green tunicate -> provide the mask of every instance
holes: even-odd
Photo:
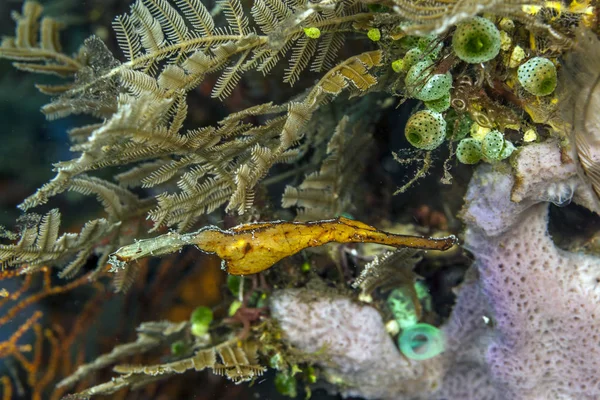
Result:
[[[482,157],[481,146],[481,142],[473,138],[465,138],[460,141],[457,147],[456,154],[458,161],[464,164],[475,164],[479,162]]]
[[[307,27],[303,29],[306,36],[312,39],[317,39],[321,36],[321,32],[319,28],[313,27]]]
[[[483,156],[490,160],[500,160],[500,156],[504,145],[504,137],[502,133],[496,130],[492,130],[486,134],[482,141],[482,145],[481,148]]]
[[[308,366],[304,371],[304,375],[308,383],[313,384],[317,382],[317,374],[315,368],[311,366]]]
[[[436,148],[444,141],[446,132],[446,122],[441,114],[433,111],[425,110],[424,111],[420,111],[412,115],[407,122],[404,133],[407,139],[414,147],[425,150],[432,150]]]
[[[403,58],[403,69],[406,71],[410,70],[411,67],[417,63],[423,58],[423,54],[421,50],[417,48],[413,48],[408,51]]]
[[[431,311],[432,307],[432,299],[430,294],[428,286],[422,281],[417,281],[414,285],[415,291],[420,302],[425,310]]]
[[[279,369],[282,367],[283,363],[282,356],[278,353],[274,354],[269,360],[269,365],[270,367],[275,369]]]
[[[275,386],[277,391],[282,395],[294,398],[297,396],[297,383],[295,378],[290,374],[280,372],[275,375]]]
[[[514,152],[515,148],[515,147],[512,142],[508,141],[505,140],[504,145],[504,146],[500,155],[500,159],[503,160],[507,158]]]
[[[391,291],[386,301],[386,303],[399,327],[402,329],[415,325],[418,321],[414,304],[409,292],[408,293],[408,288],[398,288]]]
[[[446,95],[444,95],[438,99],[430,101],[427,101],[424,103],[427,108],[432,111],[439,112],[443,112],[447,110],[450,106],[451,102],[451,96],[449,91]]]
[[[255,307],[258,308],[263,308],[267,306],[268,302],[268,297],[267,293],[260,293],[260,295],[256,301]]]
[[[438,99],[448,93],[452,86],[452,77],[450,73],[440,74],[431,74],[432,61],[421,61],[412,66],[409,70],[405,79],[405,84],[409,96],[424,101],[429,101]]]
[[[402,59],[398,59],[394,61],[393,61],[391,65],[392,69],[397,73],[401,73],[404,69],[404,62]]]
[[[418,46],[419,41],[419,37],[410,35],[401,38],[397,43],[402,49],[406,50],[410,49],[415,48]],[[402,31],[405,31],[405,29],[411,26],[411,22],[405,21],[398,24],[398,28]]]
[[[440,53],[443,48],[443,41],[437,41],[438,37],[437,35],[431,34],[432,35],[427,35],[419,38],[417,43],[417,47],[424,53],[426,53],[429,57],[433,59],[438,57]]]
[[[242,282],[243,278],[242,276],[236,275],[228,275],[227,280],[227,286],[230,291],[234,296],[238,296],[240,291],[240,283]]]
[[[231,303],[229,308],[228,311],[228,315],[231,317],[235,315],[237,311],[241,308],[242,304],[240,301],[239,301],[236,300]]]
[[[307,273],[311,271],[311,265],[309,261],[304,261],[302,265],[301,266],[301,271],[305,273]]]
[[[179,341],[173,342],[171,345],[171,351],[172,355],[176,356],[180,356],[184,354],[186,350],[186,346],[184,342],[180,340]]]
[[[473,17],[458,24],[453,36],[452,46],[457,56],[462,60],[469,63],[479,63],[488,61],[496,57],[500,51],[501,43],[501,39],[500,32],[492,22],[482,17]]]
[[[523,64],[519,67],[517,73],[519,81],[525,90],[534,95],[539,96],[545,96],[551,94],[555,89],[557,85],[557,73],[555,65],[549,59],[541,57],[534,57]]]
[[[192,313],[190,318],[191,326],[192,324],[191,330],[193,335],[197,336],[201,336],[207,333],[210,325],[213,319],[213,313],[211,309],[207,307],[201,306],[195,309]]]
[[[338,213],[334,216],[337,218],[338,217],[342,217],[348,219],[354,220],[356,218],[353,215],[347,212],[341,212],[343,213]]]
[[[377,28],[372,28],[368,30],[367,35],[370,40],[375,41],[379,41],[381,38],[381,31]]]
[[[419,323],[404,329],[398,340],[400,349],[407,358],[415,360],[425,360],[436,356],[443,352],[445,346],[443,332],[431,325],[424,323]]]
[[[487,160],[491,162],[498,161],[502,160],[508,157],[514,151],[514,147],[512,143],[504,140],[504,137],[502,133],[496,130],[492,130],[486,134],[482,141],[481,148],[482,154]]]
[[[445,115],[445,119],[447,123],[447,138],[455,141],[459,141],[464,138],[470,133],[470,129],[473,123],[469,116],[465,114],[458,114],[454,109],[450,109]]]

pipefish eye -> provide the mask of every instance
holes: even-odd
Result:
[[[424,323],[418,323],[408,328],[404,329],[398,340],[400,349],[407,358],[415,360],[425,360],[436,356],[443,352],[445,348],[445,342],[443,332],[434,326]]]

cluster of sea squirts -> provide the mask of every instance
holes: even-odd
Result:
[[[451,107],[453,83],[453,77],[450,71],[440,71],[439,65],[443,62],[440,58],[444,41],[434,36],[415,38],[413,47],[408,50],[403,57],[392,62],[391,67],[397,74],[404,74],[405,96],[423,101],[425,108],[413,114],[407,122],[404,133],[409,143],[416,148],[431,151],[438,147],[455,131],[456,113]],[[452,57],[468,64],[480,64],[489,62],[498,56],[502,47],[503,37],[502,33],[491,20],[481,17],[472,17],[458,24],[451,37]],[[513,143],[505,139],[503,132],[496,129],[489,129],[485,135],[476,135],[472,137],[465,137],[474,123],[467,117],[461,120],[463,134],[452,136],[456,140],[460,140],[456,148],[456,157],[460,163],[475,164],[481,161],[493,163],[508,158],[515,149]],[[532,96],[546,96],[553,93],[557,84],[557,73],[555,65],[550,59],[542,57],[533,57],[527,60],[522,56],[515,68],[516,80],[523,90]],[[469,126],[464,126],[465,120]]]
[[[431,298],[425,285],[419,281],[414,284],[414,291],[416,295],[416,299],[412,296],[410,288],[406,287],[400,287],[391,291],[387,298],[387,306],[394,319],[387,324],[388,330],[393,334],[398,334],[397,342],[400,350],[406,358],[416,360],[425,360],[436,356],[445,350],[445,339],[442,331],[434,326],[423,322],[419,322],[419,314],[415,305],[415,301],[419,301],[419,307],[428,312],[431,312]]]

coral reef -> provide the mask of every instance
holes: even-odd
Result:
[[[132,0],[129,10],[113,19],[114,39],[101,27],[76,50],[60,40],[75,37],[63,16],[46,14],[40,2],[26,0],[19,11],[11,10],[15,34],[1,39],[0,58],[9,60],[20,75],[45,75],[34,87],[51,98],[42,109],[60,142],[70,141],[69,154],[53,165],[55,177],[27,197],[23,190],[0,204],[18,205],[23,213],[9,228],[0,227],[0,310],[0,327],[8,332],[0,343],[0,382],[4,398],[20,396],[79,399],[102,395],[166,398],[191,397],[210,383],[205,374],[197,385],[186,385],[187,371],[209,371],[235,383],[256,381],[270,368],[271,385],[245,385],[244,390],[277,390],[282,397],[310,396],[320,384],[345,396],[413,400],[598,399],[600,267],[596,247],[600,192],[598,5],[590,1],[450,0]],[[572,201],[593,211],[581,219],[575,206],[562,226],[586,226],[582,243],[561,232],[558,249],[547,231],[549,203],[564,207]],[[19,186],[12,166],[7,181],[0,169],[0,197]],[[98,21],[124,11],[101,9],[84,17]],[[123,3],[91,1],[97,7]],[[16,133],[4,145],[20,141]]]

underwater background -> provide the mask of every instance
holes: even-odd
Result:
[[[582,53],[577,43],[592,40],[588,65],[600,58],[596,2],[530,2],[537,12],[511,1],[463,2],[427,26],[445,2],[383,1],[280,1],[46,0],[37,2],[0,1],[0,34],[10,36],[16,21],[27,27],[15,35],[45,27],[36,21],[42,15],[60,24],[60,52],[79,62],[81,70],[64,75],[71,86],[61,88],[55,75],[42,73],[26,63],[58,68],[60,60],[14,53],[21,46],[4,40],[0,55],[22,66],[0,59],[0,239],[0,380],[3,399],[75,399],[101,395],[117,399],[378,399],[600,399],[600,378],[593,372],[600,359],[598,285],[600,281],[597,150],[599,137],[578,148],[573,130],[596,124],[565,117],[588,108],[596,115],[596,103],[582,107],[565,88],[587,90],[584,83],[563,81]],[[222,28],[206,27],[184,38],[192,42],[222,35],[209,45],[165,51],[182,31],[209,19]],[[126,42],[132,37],[141,43],[129,47],[129,64],[153,56],[148,37],[163,39],[153,51],[163,54],[127,75]],[[249,257],[256,248],[258,261],[241,275],[234,270],[235,257]],[[557,343],[581,340],[580,334],[590,338],[569,359]],[[208,251],[199,237],[206,231],[224,234]],[[194,65],[209,61],[216,63],[189,83],[177,85],[194,74]],[[538,74],[551,76],[551,90],[532,85]],[[482,47],[490,47],[493,55],[470,59]],[[62,185],[56,174],[75,170]],[[170,244],[171,235],[185,239],[177,246]],[[485,42],[497,32],[502,44]],[[244,14],[251,19],[249,28],[239,21]],[[176,5],[181,13],[172,14],[166,4]],[[269,264],[272,251],[284,254]],[[587,99],[600,98],[594,86]],[[307,245],[289,246],[289,237]],[[271,50],[283,53],[267,62]],[[252,239],[233,240],[250,231]],[[554,325],[562,317],[569,328]],[[515,62],[516,47],[525,54]]]

